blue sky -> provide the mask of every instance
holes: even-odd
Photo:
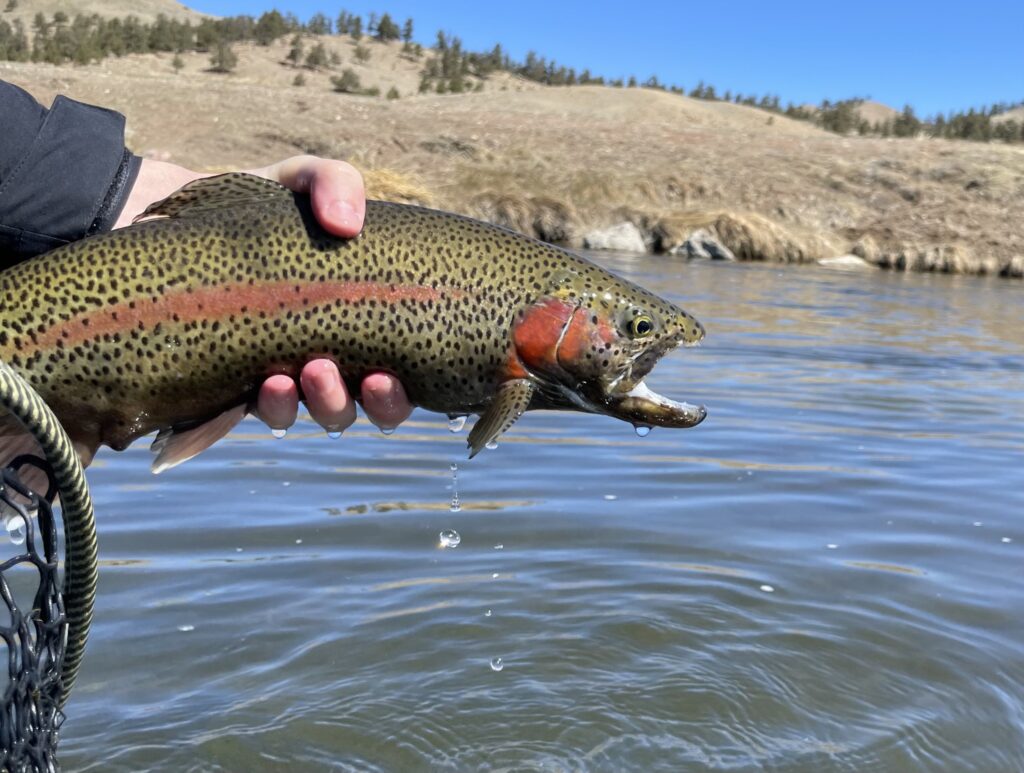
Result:
[[[665,83],[677,83],[690,90],[700,79],[723,91],[779,94],[783,101],[802,103],[864,95],[897,107],[910,103],[923,115],[995,102],[1024,100],[1024,0],[948,3],[944,0],[862,0],[853,3],[817,2],[651,2],[618,3],[542,0],[497,3],[463,0],[382,0],[381,4],[349,1],[333,7],[322,0],[192,0],[185,4],[216,15],[257,14],[274,7],[305,19],[320,10],[333,19],[341,8],[367,17],[370,11],[388,12],[400,22],[411,15],[419,42],[432,44],[439,28],[459,36],[470,50],[490,49],[498,41],[518,60],[530,49],[559,63],[611,77],[637,76],[642,81],[654,73]]]

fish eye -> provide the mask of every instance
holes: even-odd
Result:
[[[627,331],[631,338],[642,338],[650,335],[654,330],[654,321],[649,315],[641,314],[627,321]]]

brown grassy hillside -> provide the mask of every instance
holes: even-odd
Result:
[[[302,151],[349,159],[368,174],[372,194],[419,201],[503,223],[554,240],[578,244],[586,230],[628,220],[639,226],[655,249],[672,247],[696,227],[708,227],[742,259],[804,261],[855,251],[876,264],[896,268],[1024,275],[1024,147],[921,139],[847,138],[753,108],[691,99],[659,91],[594,87],[542,87],[502,73],[484,82],[483,92],[458,95],[415,95],[422,64],[403,55],[398,45],[363,40],[372,53],[365,65],[355,62],[351,39],[330,37],[322,41],[360,75],[363,85],[399,89],[400,100],[341,95],[330,90],[330,72],[305,71],[306,86],[291,85],[298,70],[283,63],[288,46],[284,40],[271,47],[237,46],[240,62],[235,75],[210,74],[206,55],[186,53],[183,73],[174,74],[170,56],[144,55],[82,67],[0,63],[0,77],[22,85],[46,103],[57,93],[113,107],[128,115],[128,142],[135,151],[196,168],[222,170],[259,164]]]

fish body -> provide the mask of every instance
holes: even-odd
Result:
[[[641,425],[692,426],[704,418],[703,410],[651,394],[641,379],[665,352],[703,337],[702,326],[685,311],[573,254],[507,230],[458,216],[412,206],[369,201],[363,233],[349,240],[333,237],[317,225],[307,198],[254,176],[234,174],[196,181],[146,212],[156,218],[65,246],[0,273],[0,358],[12,365],[48,402],[80,448],[94,450],[102,443],[121,450],[138,437],[159,429],[158,449],[202,427],[221,437],[252,405],[260,383],[271,374],[297,375],[306,361],[320,356],[335,360],[354,395],[364,375],[381,370],[398,376],[412,404],[445,414],[482,414],[470,438],[471,454],[509,427],[524,410],[550,408],[606,413]],[[182,461],[179,447],[168,461]]]

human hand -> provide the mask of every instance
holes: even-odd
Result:
[[[361,230],[365,213],[365,192],[362,177],[355,168],[344,162],[309,156],[297,156],[248,172],[276,181],[295,192],[309,193],[315,217],[325,230],[342,237],[354,237]],[[317,359],[305,364],[299,377],[305,402],[312,418],[329,432],[341,432],[356,420],[355,405],[334,362],[326,359]],[[144,159],[136,183],[114,228],[126,226],[150,204],[169,195],[188,182],[207,176],[173,164]],[[387,429],[394,428],[408,417],[412,408],[401,384],[394,376],[384,373],[373,373],[364,378],[360,389],[365,414],[377,426]],[[297,418],[299,391],[295,380],[285,375],[276,375],[268,378],[260,388],[257,401],[257,413],[272,429],[287,429]]]

